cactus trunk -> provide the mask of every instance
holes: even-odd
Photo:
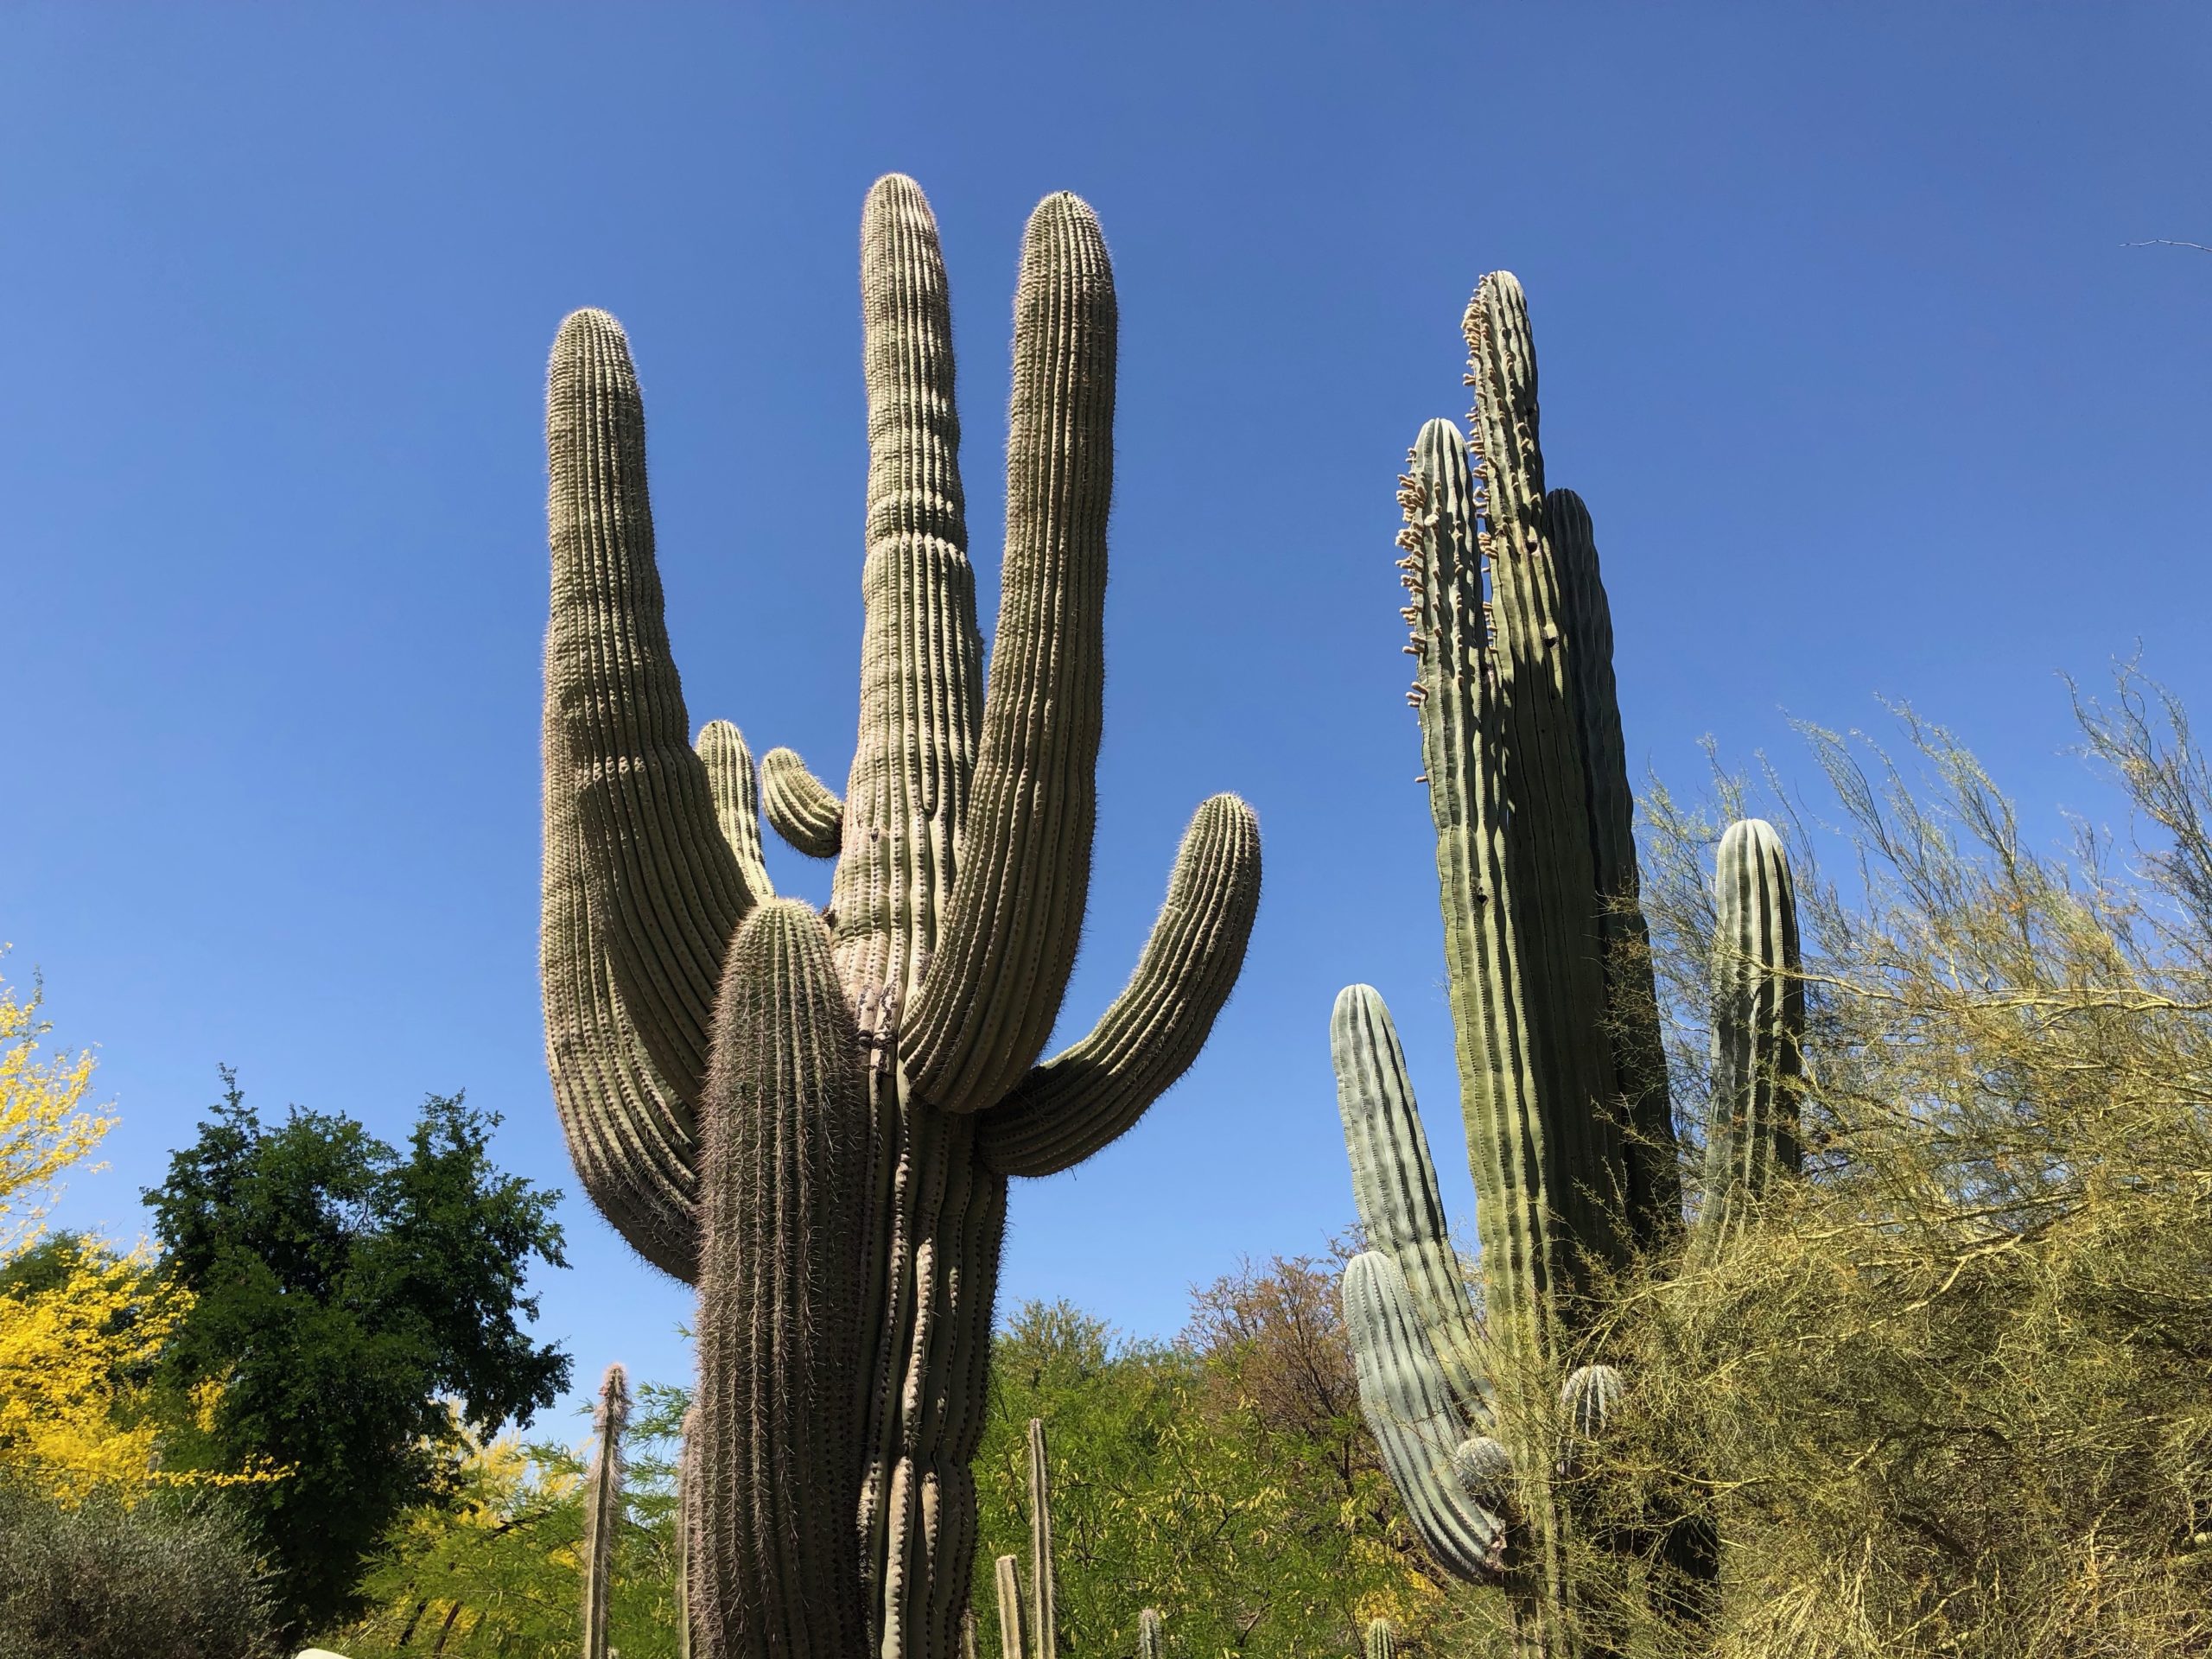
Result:
[[[1079,938],[1096,798],[1116,318],[1110,265],[1095,218],[1074,196],[1047,197],[1029,221],[1018,293],[1002,603],[988,677],[967,549],[947,291],[935,223],[918,187],[894,175],[871,190],[862,217],[861,276],[869,445],[859,738],[842,800],[788,751],[772,751],[759,795],[737,728],[713,721],[693,750],[666,631],[647,499],[642,406],[622,332],[605,313],[580,312],[563,325],[548,382],[555,610],[547,656],[545,996],[556,1104],[586,1190],[647,1260],[699,1286],[702,1370],[690,1593],[702,1654],[762,1642],[889,1659],[947,1659],[957,1645],[976,1535],[973,1479],[1008,1178],[1067,1168],[1128,1128],[1192,1062],[1234,982],[1257,904],[1260,848],[1249,809],[1218,796],[1192,820],[1163,911],[1129,985],[1091,1034],[1040,1065]],[[839,856],[825,917],[771,897],[757,838],[762,798],[771,823],[804,854]]]

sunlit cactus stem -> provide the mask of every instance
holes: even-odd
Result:
[[[586,1480],[584,1497],[582,1659],[608,1659],[608,1600],[613,1555],[622,1513],[623,1444],[631,1405],[625,1369],[618,1363],[608,1365],[599,1392],[594,1415],[593,1453]]]
[[[1382,1618],[1369,1619],[1364,1629],[1363,1659],[1400,1659],[1400,1633],[1394,1621]]]
[[[1165,1659],[1165,1640],[1161,1614],[1154,1608],[1147,1607],[1140,1611],[1137,1630],[1137,1659]]]
[[[995,1583],[997,1618],[1001,1645],[1001,1659],[1027,1659],[1019,1558],[1010,1554],[996,1558],[995,1580]]]
[[[948,1659],[957,1647],[976,1540],[972,1462],[983,1424],[990,1326],[1009,1179],[1068,1169],[1126,1131],[1193,1061],[1236,982],[1258,899],[1261,853],[1252,812],[1229,795],[1198,808],[1135,975],[1090,1035],[1045,1058],[1082,930],[1096,804],[1118,312],[1107,246],[1089,207],[1066,194],[1039,203],[1025,232],[1016,303],[1001,607],[988,665],[969,563],[948,296],[935,219],[913,181],[891,175],[868,193],[860,236],[868,439],[858,740],[842,798],[787,749],[772,750],[759,777],[737,727],[710,721],[693,740],[666,625],[647,486],[643,403],[626,338],[606,312],[578,311],[561,326],[547,379],[553,610],[547,652],[543,982],[554,1094],[574,1161],[599,1210],[640,1255],[699,1288],[700,1365],[687,1580],[693,1634],[703,1659],[766,1651]],[[800,852],[837,859],[826,912],[773,897],[759,842],[760,812]]]

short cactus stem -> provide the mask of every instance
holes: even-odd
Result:
[[[1382,1617],[1368,1620],[1364,1631],[1364,1659],[1399,1659],[1401,1643],[1399,1629],[1392,1620]]]
[[[1161,1614],[1155,1609],[1147,1606],[1139,1612],[1137,1630],[1137,1659],[1165,1659],[1165,1640]]]
[[[1027,1659],[1019,1559],[1011,1554],[997,1557],[995,1566],[996,1606],[1002,1659]]]
[[[1057,1659],[1057,1617],[1047,1442],[1043,1420],[1032,1418],[1027,1425],[1027,1441],[1032,1560],[1031,1628],[1034,1643],[1034,1659]]]

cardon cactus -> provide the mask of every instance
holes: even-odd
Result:
[[[1367,1249],[1348,1264],[1342,1290],[1364,1411],[1411,1522],[1438,1564],[1463,1580],[1507,1583],[1535,1647],[1569,1648],[1557,1477],[1574,1474],[1617,1408],[1627,1379],[1603,1363],[1567,1370],[1594,1271],[1619,1264],[1632,1249],[1670,1249],[1683,1229],[1676,1147],[1636,868],[1630,797],[1611,666],[1611,628],[1588,512],[1570,491],[1545,491],[1532,338],[1520,284],[1503,271],[1483,278],[1464,319],[1475,399],[1470,438],[1443,419],[1422,428],[1401,484],[1402,574],[1437,862],[1469,1160],[1476,1190],[1484,1319],[1478,1322],[1454,1251],[1397,1037],[1379,994],[1356,985],[1338,996],[1331,1030],[1339,1103]],[[1788,866],[1771,828],[1750,822],[1730,830],[1720,853],[1721,934],[1715,961],[1716,1110],[1701,1231],[1713,1231],[1795,1160],[1796,1052],[1803,1019]]]
[[[593,1455],[586,1480],[584,1506],[582,1646],[583,1659],[607,1659],[608,1599],[613,1554],[620,1523],[624,1467],[623,1440],[626,1428],[630,1401],[625,1370],[619,1363],[609,1365],[604,1376],[595,1412]]]
[[[801,853],[838,856],[828,912],[772,898],[760,850],[753,767],[736,728],[712,722],[694,745],[665,626],[648,499],[643,409],[625,334],[605,312],[580,310],[561,326],[548,380],[552,613],[547,664],[543,979],[554,1095],[580,1178],[607,1219],[646,1260],[699,1287],[702,1376],[691,1465],[693,1628],[702,1656],[798,1649],[940,1659],[955,1648],[976,1535],[973,1483],[1007,1179],[1065,1170],[1122,1133],[1192,1061],[1235,982],[1257,902],[1261,855],[1253,814],[1232,796],[1207,801],[1186,832],[1162,911],[1128,984],[1087,1038],[1040,1065],[1077,950],[1087,891],[1099,729],[1117,314],[1106,247],[1090,209],[1070,194],[1046,198],[1027,225],[1016,304],[1002,604],[987,675],[966,545],[948,300],[936,226],[918,188],[894,175],[873,188],[862,215],[861,275],[869,447],[858,744],[842,800],[788,751],[772,754],[759,794],[771,822]]]

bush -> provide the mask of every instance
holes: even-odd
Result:
[[[40,1494],[0,1483],[0,1659],[268,1659],[276,1654],[264,1571],[229,1515],[207,1500],[149,1499],[130,1508],[111,1493],[96,1493],[78,1507],[66,1509]]]

